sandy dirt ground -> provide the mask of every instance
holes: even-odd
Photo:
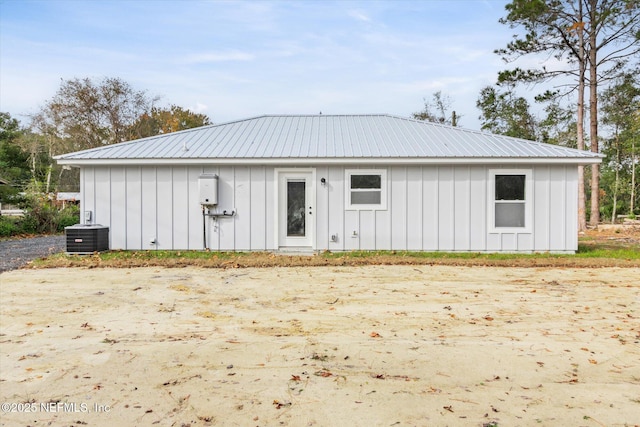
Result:
[[[13,271],[0,274],[0,425],[5,426],[431,426],[631,426],[640,424],[640,268],[565,269],[423,266],[369,266],[365,267],[306,267],[259,269],[58,269]]]

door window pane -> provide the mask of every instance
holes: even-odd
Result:
[[[287,181],[287,236],[305,236],[305,196],[306,190],[304,181]]]

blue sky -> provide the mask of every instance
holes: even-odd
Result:
[[[161,97],[159,105],[176,104],[208,115],[216,123],[265,114],[335,114],[384,113],[406,116],[422,109],[424,98],[439,90],[450,97],[464,127],[479,130],[478,110],[475,105],[481,87],[494,84],[498,71],[507,67],[492,50],[505,46],[514,31],[497,22],[504,14],[505,0],[298,1],[55,1],[0,0],[0,111],[6,111],[26,124],[28,117],[56,93],[62,79],[120,77],[136,88]]]

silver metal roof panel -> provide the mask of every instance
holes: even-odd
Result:
[[[197,160],[240,160],[244,159],[287,160],[291,162],[298,160],[328,159],[349,161],[354,160],[411,159],[416,160],[445,159],[581,159],[586,163],[601,162],[602,155],[553,145],[388,115],[269,115],[182,131],[56,156],[57,160],[64,164],[87,163],[96,160],[104,161],[137,160],[143,161],[180,159]]]

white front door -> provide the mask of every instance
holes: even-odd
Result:
[[[277,211],[278,231],[278,247],[292,247],[313,248],[314,218],[315,197],[314,176],[314,170],[306,169],[299,171],[285,170],[277,171],[278,178],[278,207]]]

